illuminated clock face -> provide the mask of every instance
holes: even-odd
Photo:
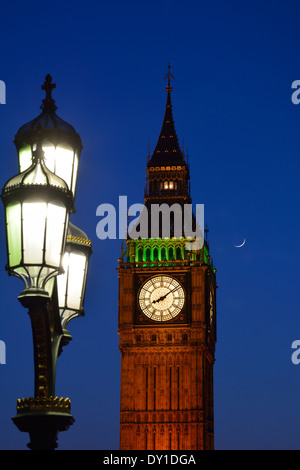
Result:
[[[152,320],[157,321],[167,321],[172,319],[179,315],[184,305],[185,299],[185,295],[184,290],[180,283],[174,278],[167,276],[156,276],[147,281],[142,287],[139,293],[139,304],[143,313]]]

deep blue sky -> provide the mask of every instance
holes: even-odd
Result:
[[[218,337],[215,368],[215,448],[220,449],[300,449],[299,432],[300,408],[300,367],[291,363],[291,342],[300,338],[299,243],[300,107],[291,102],[292,82],[300,78],[299,44],[300,40],[300,4],[296,1],[157,1],[118,1],[112,2],[95,1],[7,2],[1,5],[0,58],[0,79],[6,82],[8,104],[0,106],[0,164],[1,186],[18,171],[14,137],[19,127],[38,115],[43,93],[40,88],[46,74],[51,73],[57,86],[54,92],[58,115],[72,124],[80,134],[84,147],[80,164],[74,223],[87,232],[93,243],[84,318],[74,320],[69,326],[73,339],[58,361],[56,392],[58,396],[70,397],[76,422],[68,431],[59,435],[59,449],[118,449],[120,360],[117,330],[117,262],[120,252],[120,240],[99,241],[96,236],[96,207],[103,202],[117,204],[119,195],[128,195],[128,203],[142,202],[148,141],[153,151],[162,123],[166,97],[164,77],[169,61],[175,78],[172,95],[175,124],[178,136],[190,155],[193,203],[204,203],[211,253],[218,270]],[[0,214],[0,275],[1,296],[0,337],[7,345],[7,365],[0,365],[0,449],[24,449],[29,439],[11,423],[17,399],[33,395],[33,362],[31,329],[28,315],[16,299],[23,285],[18,279],[7,277],[3,210]],[[244,248],[234,248],[246,237]]]

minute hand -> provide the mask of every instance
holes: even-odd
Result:
[[[152,303],[156,303],[163,300],[171,293],[172,293],[180,288],[182,286],[179,286],[177,287],[166,294],[158,299],[153,301]]]

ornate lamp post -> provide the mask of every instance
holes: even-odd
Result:
[[[7,272],[20,278],[24,281],[24,289],[18,297],[22,305],[27,308],[32,323],[35,376],[35,388],[34,397],[19,399],[17,403],[17,415],[12,419],[19,429],[30,434],[29,448],[34,450],[55,449],[58,432],[68,429],[75,420],[70,413],[70,400],[56,397],[55,392],[56,363],[64,345],[69,343],[71,336],[66,327],[70,319],[83,314],[83,305],[89,257],[91,252],[91,244],[86,235],[69,222],[69,216],[74,210],[74,203],[79,156],[82,147],[80,139],[72,127],[56,115],[56,107],[50,93],[54,87],[49,74],[42,88],[46,91],[46,98],[43,102],[41,115],[19,130],[15,140],[19,156],[20,173],[9,180],[3,188],[1,196],[5,211],[7,251]]]

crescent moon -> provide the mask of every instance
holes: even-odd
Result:
[[[244,240],[242,244],[240,245],[233,245],[238,248],[244,246],[244,245],[246,241],[245,237]]]

